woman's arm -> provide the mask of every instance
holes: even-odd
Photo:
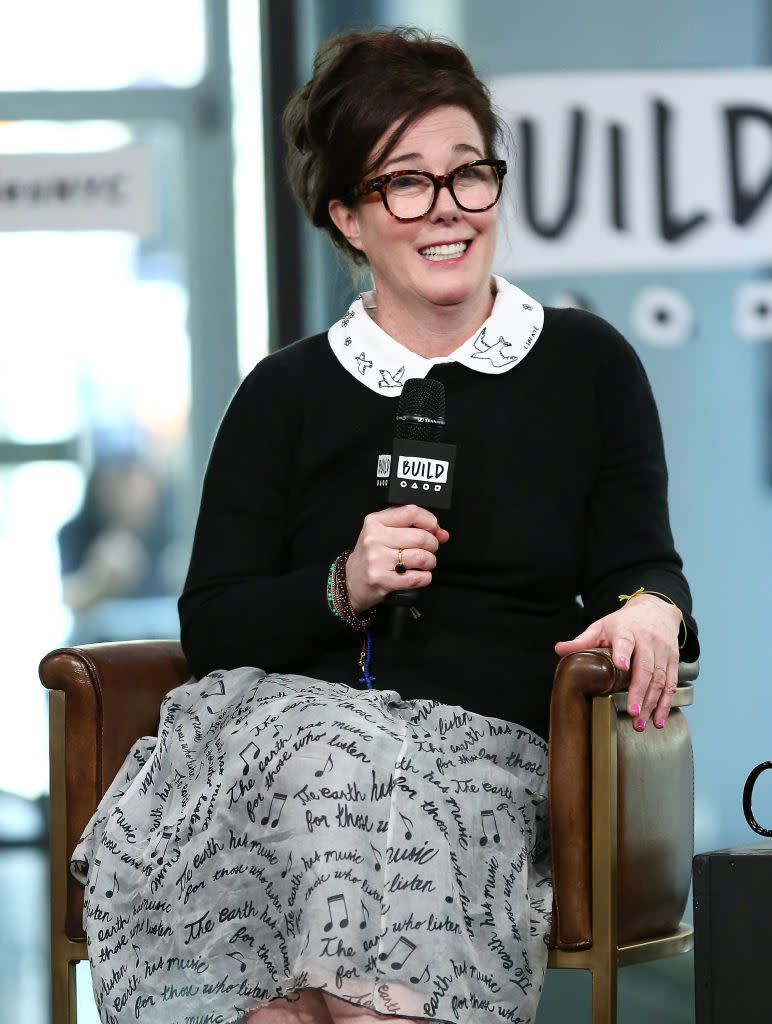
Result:
[[[344,571],[353,614],[364,613],[392,590],[429,585],[436,551],[448,536],[430,511],[407,505],[375,512],[346,506],[347,480],[336,489],[335,508],[319,507],[320,500],[329,503],[329,491],[309,491],[307,481],[316,457],[307,447],[324,446],[324,428],[314,420],[321,408],[308,412],[308,395],[303,396],[302,383],[315,375],[302,360],[305,351],[281,352],[262,361],[238,389],[219,428],[207,469],[189,571],[179,606],[183,648],[194,673],[199,676],[214,669],[253,665],[269,670],[297,670],[333,648],[358,646],[354,634],[328,606],[327,587],[329,567],[345,547],[353,549]],[[322,557],[304,564],[296,554],[299,539],[294,534],[297,522],[304,522],[306,549],[316,521],[326,538],[339,533],[330,550],[314,540],[311,545]],[[400,549],[408,571],[402,575],[394,571]],[[330,530],[330,517],[342,525],[339,531]]]
[[[635,351],[609,325],[603,325],[609,333],[607,360],[597,394],[600,452],[597,476],[587,507],[584,583],[582,593],[589,628],[572,640],[558,644],[555,651],[562,656],[587,646],[611,646],[616,664],[623,669],[632,666],[627,708],[641,729],[652,714],[658,728],[665,723],[676,684],[678,659],[695,660],[699,653],[696,624],[691,614],[691,596],[671,534],[667,501],[667,473],[660,422],[648,379]]]
[[[327,609],[325,589],[329,564],[338,552],[330,552],[329,560],[288,569],[288,499],[294,473],[297,403],[291,398],[276,360],[269,358],[258,365],[239,387],[218,430],[205,477],[189,570],[179,605],[182,647],[194,674],[199,677],[214,669],[251,665],[278,670],[294,666],[343,641],[346,629]]]

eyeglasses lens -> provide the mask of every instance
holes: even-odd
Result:
[[[407,219],[422,216],[428,212],[432,205],[435,193],[434,181],[427,175],[418,173],[411,175],[405,175],[394,178],[387,184],[386,197],[389,209],[396,217]],[[465,168],[454,175],[452,182],[452,190],[459,205],[470,211],[479,211],[488,207],[496,200],[499,188],[499,180],[496,168],[482,165]]]

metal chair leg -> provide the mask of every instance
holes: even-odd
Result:
[[[52,1024],[77,1024],[76,979],[76,962],[88,957],[86,942],[69,939],[65,933],[66,897],[69,859],[67,853],[66,828],[65,755],[65,693],[54,689],[49,693],[50,737],[50,870],[51,974]]]
[[[52,1024],[77,1024],[76,971],[76,963],[69,959],[69,954],[60,952],[56,953],[52,950],[51,968]]]
[[[592,1024],[617,1024],[617,966],[606,964],[595,968],[592,972]]]

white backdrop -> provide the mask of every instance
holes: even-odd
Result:
[[[506,211],[496,266],[504,273],[551,275],[573,272],[724,267],[772,261],[772,69],[720,69],[643,72],[560,72],[502,75],[489,80],[495,103],[513,130],[516,152],[505,187],[515,199],[501,206]],[[527,131],[531,136],[532,223],[526,203]],[[570,202],[571,159],[574,140],[580,133],[574,178],[575,198]],[[534,225],[553,231],[565,213],[565,224],[553,237],[546,237]],[[736,192],[746,194],[745,220],[737,206]],[[733,166],[739,189],[732,186]],[[619,158],[614,161],[614,137]],[[671,229],[663,234],[663,220]]]

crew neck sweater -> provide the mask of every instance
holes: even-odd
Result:
[[[420,616],[401,642],[392,641],[387,608],[379,607],[371,630],[373,686],[396,691],[404,699],[427,698],[524,725],[546,737],[556,641],[572,639],[592,621],[619,608],[621,597],[644,587],[668,596],[683,612],[687,631],[681,658],[692,661],[700,653],[689,590],[669,526],[666,465],[658,413],[643,366],[631,345],[607,322],[582,310],[546,308],[540,339],[523,363],[500,375],[482,374],[452,361],[431,366],[428,375],[443,382],[446,396],[446,440],[457,445],[452,509],[437,514],[451,539],[440,548],[431,584],[419,593]],[[332,560],[356,543],[365,515],[387,506],[384,489],[377,487],[378,457],[391,451],[397,400],[364,387],[336,360],[325,333],[296,342],[260,361],[239,387],[219,427],[206,472],[188,575],[179,604],[182,646],[193,675],[248,665],[364,687],[358,663],[361,636],[344,626],[328,609],[325,585]]]

